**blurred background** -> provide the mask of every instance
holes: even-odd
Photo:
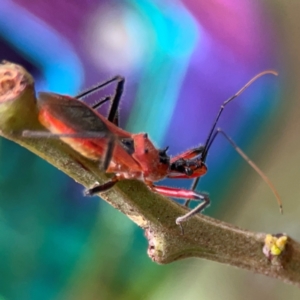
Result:
[[[222,102],[235,93],[253,76],[266,69],[276,69],[280,77],[267,75],[259,79],[238,98],[227,106],[219,124],[270,178],[282,196],[285,215],[280,215],[275,198],[269,188],[251,168],[238,155],[224,138],[218,137],[212,147],[207,162],[210,172],[201,180],[198,190],[209,192],[212,204],[204,213],[252,231],[272,233],[285,232],[300,242],[299,216],[300,132],[300,36],[299,1],[260,0],[139,0],[108,1],[98,0],[66,1],[52,0],[38,1],[14,0],[0,0],[0,58],[21,64],[35,77],[37,89],[72,95],[117,74],[126,76],[126,89],[121,105],[121,126],[131,132],[147,132],[159,148],[170,146],[169,154],[174,155],[205,142],[209,130]],[[153,263],[146,255],[147,243],[142,230],[119,212],[98,198],[83,198],[82,193],[83,188],[59,171],[21,147],[1,138],[0,144],[0,300],[22,299],[216,299],[299,299],[300,293],[298,289],[273,279],[209,261],[189,259],[163,266]],[[166,180],[165,185],[189,187],[190,181]],[[112,85],[95,96],[104,96],[114,91]]]

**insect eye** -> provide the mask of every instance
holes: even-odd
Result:
[[[193,174],[193,170],[191,168],[187,167],[185,168],[184,169],[185,173],[187,176],[191,176]]]
[[[129,138],[124,138],[121,140],[121,144],[125,150],[126,150],[129,155],[130,153],[130,155],[134,153],[135,149],[134,147],[134,143],[133,139]]]
[[[160,163],[164,164],[168,164],[170,163],[170,159],[169,157],[166,153],[166,152],[168,149],[168,147],[164,148],[166,149],[160,150],[159,151],[159,159]]]

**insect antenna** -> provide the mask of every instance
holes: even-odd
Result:
[[[204,146],[204,149],[201,155],[201,161],[204,163],[207,157],[208,152],[211,146],[219,132],[223,134],[223,135],[240,155],[261,177],[268,185],[274,194],[276,198],[279,205],[280,212],[283,213],[282,203],[279,194],[274,186],[267,176],[260,169],[254,162],[249,159],[247,155],[243,152],[225,132],[218,128],[216,131],[216,126],[221,115],[226,105],[230,102],[236,98],[255,81],[259,78],[267,74],[271,74],[276,76],[279,74],[275,71],[271,70],[267,70],[260,73],[255,76],[248,82],[235,94],[225,101],[222,104],[216,118],[210,131],[207,139]],[[199,182],[200,177],[195,178],[190,189],[195,190]],[[190,200],[185,201],[185,207],[189,204]]]
[[[236,98],[240,95],[241,95],[243,91],[247,89],[251,84],[259,78],[267,74],[271,74],[277,76],[278,74],[276,71],[272,70],[267,70],[260,73],[255,76],[248,82],[235,94],[225,101],[223,103],[221,106],[216,118],[210,131],[207,139],[205,143],[203,152],[201,157],[203,162],[205,162],[208,152],[209,147],[212,139],[212,136],[214,132],[219,119],[226,105]]]
[[[217,129],[212,136],[210,144],[208,145],[208,149],[209,149],[219,132],[220,133],[227,139],[227,140],[242,158],[256,171],[267,184],[270,188],[275,196],[277,200],[281,215],[283,212],[283,208],[281,199],[279,194],[272,182],[270,180],[258,166],[240,149],[237,145],[222,129],[218,128]]]

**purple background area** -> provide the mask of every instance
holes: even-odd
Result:
[[[73,95],[116,74],[126,76],[126,89],[121,105],[121,127],[131,132],[147,132],[158,147],[170,146],[169,154],[175,155],[197,145],[204,143],[221,104],[256,74],[266,69],[280,69],[278,33],[274,29],[275,19],[265,4],[259,1],[242,0],[182,1],[66,1],[50,0],[44,1],[2,0],[0,11],[0,52],[2,59],[12,60],[25,66],[35,77],[37,89]],[[201,284],[190,270],[189,261],[163,267],[153,264],[145,255],[146,243],[141,230],[98,198],[84,198],[80,186],[47,164],[18,146],[4,140],[1,145],[2,156],[9,159],[2,159],[1,184],[0,246],[2,279],[0,283],[0,298],[10,299],[174,299],[175,293],[181,300],[185,297],[183,292],[176,293],[176,286],[168,285],[175,277],[179,283],[187,281],[186,289],[193,291]],[[268,75],[261,78],[227,107],[218,124],[246,151],[254,151],[259,138],[265,138],[265,130],[275,118],[279,103],[278,94],[279,86],[277,78]],[[199,189],[209,193],[213,205],[205,212],[213,215],[220,214],[221,200],[227,203],[235,191],[240,174],[237,167],[246,164],[223,138],[214,143],[207,160],[209,172],[204,178]],[[189,187],[190,180],[167,180],[164,185]],[[112,92],[113,86],[88,99],[91,103],[99,98]],[[185,299],[209,299],[197,294]],[[216,285],[212,277],[212,290]]]

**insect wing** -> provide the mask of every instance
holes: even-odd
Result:
[[[61,122],[65,124],[65,126],[72,128],[73,131],[78,132],[105,132],[109,133],[109,130],[107,126],[95,111],[86,104],[74,98],[62,95],[52,93],[40,92],[38,99],[38,105],[40,112],[40,120],[43,125],[43,116],[51,116],[51,118]]]
[[[131,135],[127,132],[119,128],[112,123],[108,121],[101,115],[84,103],[74,98],[53,93],[41,92],[38,97],[39,117],[39,122],[54,134],[76,134],[76,138],[68,137],[62,137],[61,139],[76,151],[88,158],[94,160],[102,160],[104,154],[107,148],[108,139],[113,135],[117,138],[113,153],[110,166],[108,172],[122,171],[125,170],[140,171],[140,167],[130,154],[130,151],[121,143],[124,138],[130,139]],[[95,132],[95,137],[90,136]]]

